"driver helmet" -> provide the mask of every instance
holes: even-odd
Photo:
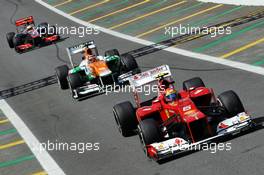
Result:
[[[165,98],[166,102],[172,102],[176,100],[177,98],[177,91],[175,89],[171,88],[167,88],[165,92]]]
[[[92,55],[92,50],[89,48],[84,48],[84,54]]]
[[[93,62],[97,59],[96,58],[93,54],[91,49],[89,48],[85,48],[84,51],[84,57],[88,59],[89,62]]]
[[[32,25],[28,25],[26,28],[27,31],[29,31],[33,30],[33,26]]]

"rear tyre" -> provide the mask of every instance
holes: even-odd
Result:
[[[105,56],[120,56],[120,54],[118,50],[116,49],[111,49],[113,50],[109,50],[105,52]]]
[[[138,65],[135,59],[132,55],[128,54],[124,55],[122,55],[121,58],[121,64],[123,68],[124,71],[127,72],[137,69],[138,69]]]
[[[56,74],[58,82],[59,85],[61,89],[68,89],[69,87],[67,79],[69,69],[67,65],[63,65],[61,66],[60,66],[56,68],[55,69]]]
[[[69,74],[68,77],[69,84],[72,90],[77,88],[83,85],[83,82],[79,73],[75,73],[73,74]]]
[[[137,120],[136,116],[135,109],[131,103],[127,101],[119,104],[116,104],[113,108],[114,117],[120,133],[125,137],[127,137],[133,135],[134,131],[137,127]]]
[[[14,48],[14,43],[13,42],[15,34],[14,32],[11,32],[6,34],[7,41],[9,45],[10,48]]]
[[[223,106],[223,107],[228,118],[232,117],[242,112],[246,112],[245,111],[244,107],[240,99],[236,93],[234,91],[230,90],[231,91],[226,91],[222,93],[218,96],[218,100],[221,106]]]
[[[48,27],[48,23],[47,22],[43,22],[39,24],[38,27],[43,27],[41,26],[45,27]]]
[[[47,36],[48,32],[48,23],[47,22],[43,22],[38,25],[38,29],[39,33],[43,36]]]
[[[48,33],[48,35],[52,35],[50,36],[55,35],[57,34],[57,32],[56,27],[54,26],[50,26]]]
[[[161,135],[160,130],[155,120],[151,118],[149,118],[140,122],[138,126],[138,131],[139,137],[143,147],[143,149],[147,154],[146,150],[146,146],[153,143],[158,142],[160,142],[162,139]]]
[[[194,77],[194,78],[187,80],[183,82],[183,90],[189,90],[193,88],[195,89],[196,88],[201,87],[205,87],[205,85],[201,78],[199,77]]]

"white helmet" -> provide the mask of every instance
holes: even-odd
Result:
[[[30,25],[29,24],[26,28],[27,31],[33,30],[33,27]]]

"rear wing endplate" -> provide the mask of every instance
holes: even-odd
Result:
[[[71,55],[73,55],[81,52],[85,49],[83,48],[89,48],[91,49],[96,48],[95,42],[93,41],[89,41],[87,42],[81,43],[77,45],[72,46],[67,48],[68,53]]]

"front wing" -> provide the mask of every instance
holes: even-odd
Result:
[[[118,82],[114,81],[112,85],[105,85],[91,84],[87,83],[89,84],[76,88],[78,89],[73,89],[73,97],[76,99],[83,98],[81,97],[89,98],[90,96],[99,95],[105,93],[110,92],[118,87],[118,86],[121,87],[127,82],[128,82],[129,77],[133,75],[134,74],[133,71],[132,71],[125,73],[118,76],[117,81]]]
[[[29,43],[25,43],[27,44],[24,44],[16,46],[17,53],[18,52],[22,52],[21,53],[32,49],[36,46],[34,45]],[[42,39],[42,40],[45,44],[49,44],[53,42],[57,41],[61,38],[60,37],[59,35],[51,35],[53,36],[49,36]]]
[[[178,137],[167,140],[162,142],[150,144],[151,145],[147,145],[147,153],[149,157],[155,160],[160,160],[175,156],[181,153],[189,151],[193,151],[196,150],[197,146],[202,144],[205,143],[209,143],[221,137],[229,135],[234,135],[246,130],[254,126],[250,116],[247,114],[243,112],[231,118],[225,120],[219,123],[217,129],[217,135],[214,136],[200,141],[199,142],[191,143],[183,139]]]

